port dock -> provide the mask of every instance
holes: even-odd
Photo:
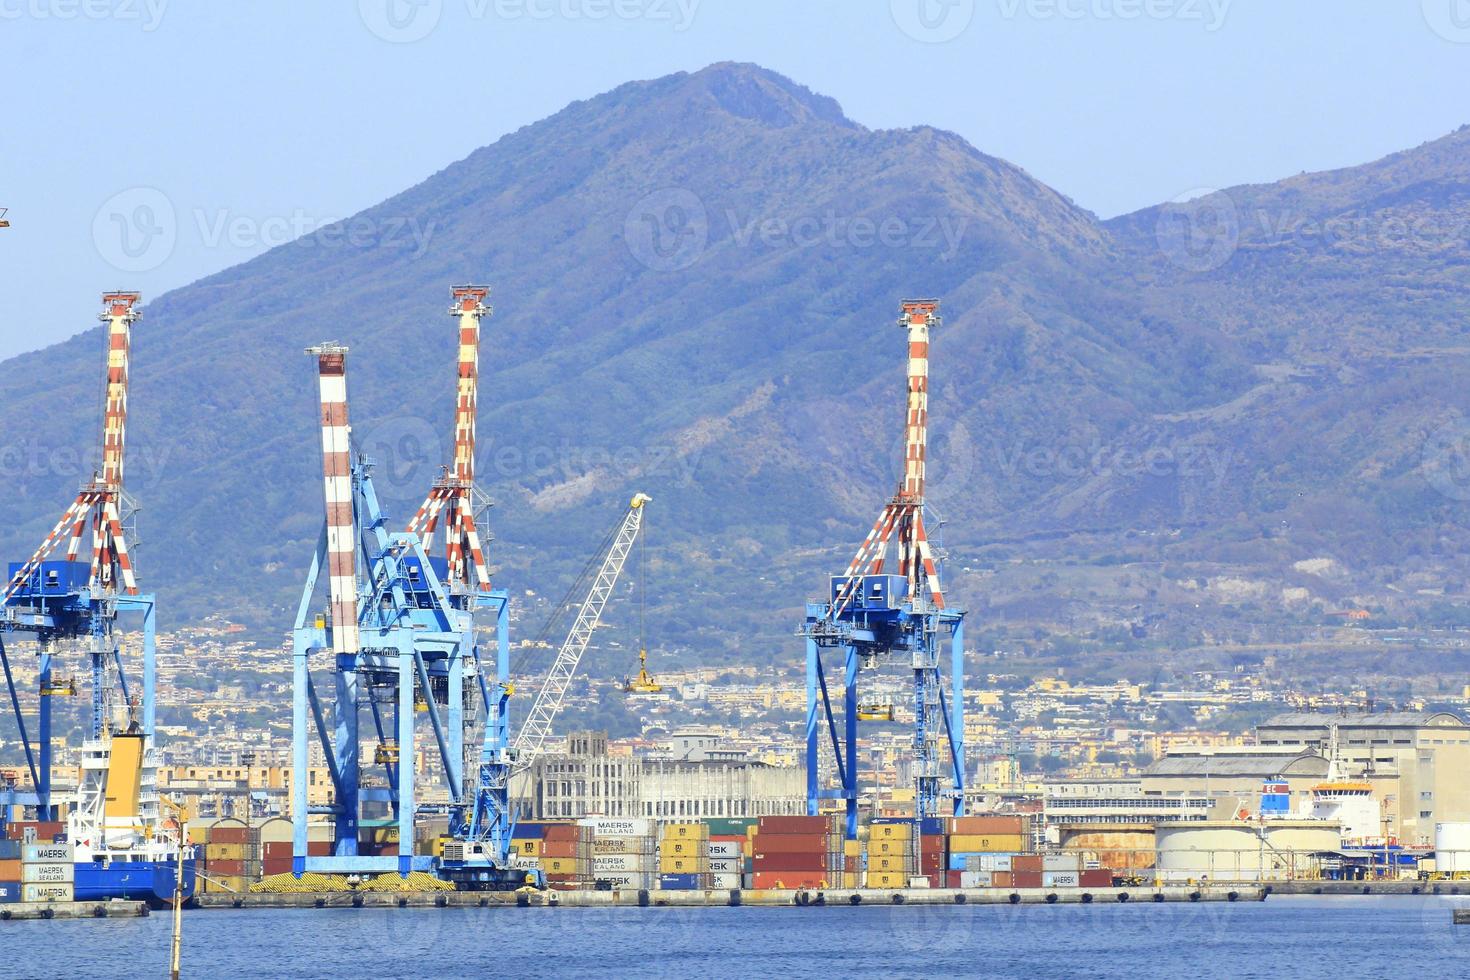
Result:
[[[0,905],[0,921],[55,919],[131,918],[147,917],[150,913],[148,905],[141,901],[110,900],[85,902],[49,902],[15,903]]]
[[[772,889],[752,890],[608,890],[481,892],[477,891],[277,893],[209,893],[195,897],[199,909],[283,908],[426,908],[504,907],[541,908],[678,907],[802,907],[896,905],[1153,903],[1262,901],[1268,896],[1265,887],[1247,886],[1018,889],[837,889],[815,890]]]

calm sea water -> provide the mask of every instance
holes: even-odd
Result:
[[[842,978],[851,976],[1116,977],[1253,978],[1470,977],[1470,927],[1451,924],[1452,898],[1385,897],[1273,898],[1264,903],[1179,905],[999,906],[576,910],[529,909],[198,911],[187,914],[184,977],[723,977]],[[147,919],[0,923],[1,977],[165,977],[170,918],[159,914]]]

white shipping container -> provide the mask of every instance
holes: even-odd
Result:
[[[22,902],[69,902],[73,900],[74,891],[72,883],[24,883],[22,887]]]
[[[631,818],[591,817],[577,821],[580,826],[593,828],[594,837],[648,837],[653,835],[653,822],[647,819]]]
[[[632,854],[618,854],[614,855],[594,855],[592,862],[593,874],[599,874],[603,872],[616,873],[626,873],[649,872],[653,870],[654,860],[650,855]]]
[[[973,854],[966,858],[966,866],[964,870],[976,872],[1012,871],[1012,860],[1015,855],[1007,853],[985,853],[983,854]]]
[[[740,857],[742,853],[742,847],[740,843],[732,841],[710,841],[708,855],[713,858],[730,857]]]
[[[1075,872],[1081,870],[1081,855],[1074,853],[1065,853],[1063,854],[1048,854],[1043,856],[1043,872]]]
[[[710,858],[709,863],[709,870],[713,873],[732,873],[739,874],[742,870],[742,858],[737,857],[723,858]]]
[[[742,876],[738,873],[716,873],[711,876],[712,880],[711,888],[725,890],[733,890],[742,888]]]
[[[59,864],[22,864],[22,881],[26,883],[45,883],[54,884],[75,882],[75,865],[70,863]]]
[[[655,854],[655,843],[652,837],[596,837],[593,841],[593,854]]]
[[[913,889],[926,889],[932,886],[927,876],[913,876],[908,879],[908,888]]]
[[[993,886],[993,879],[994,873],[989,871],[963,871],[960,875],[960,887],[965,888],[988,888]]]
[[[608,873],[595,873],[594,881],[610,883],[613,889],[622,890],[652,889],[653,885],[653,875],[640,873],[623,873],[612,872]]]
[[[52,843],[34,843],[23,846],[22,859],[24,863],[45,864],[70,863],[74,861],[74,849],[71,843],[56,844]]]
[[[512,868],[526,870],[532,870],[539,869],[540,865],[540,858],[536,856],[525,855],[513,852],[509,857],[509,863]]]
[[[1080,873],[1076,871],[1042,872],[1042,887],[1047,888],[1067,888],[1080,886]]]

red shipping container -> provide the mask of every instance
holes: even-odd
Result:
[[[1012,858],[1011,866],[1012,872],[1032,872],[1041,873],[1044,869],[1044,864],[1042,856],[1037,854],[1019,855]]]
[[[945,862],[942,855],[925,855],[921,860],[919,869],[921,874],[942,874],[946,871]]]
[[[755,871],[752,877],[752,887],[757,890],[781,888],[787,889],[832,887],[832,881],[824,874],[809,872],[769,872]]]
[[[238,876],[245,874],[245,862],[241,860],[212,860],[206,862],[206,871],[212,875],[229,877]]]
[[[945,875],[946,880],[945,887],[953,889],[957,889],[962,887],[962,871],[947,871]]]
[[[825,853],[834,849],[830,845],[828,838],[823,835],[789,834],[767,834],[758,832],[754,839],[752,853],[758,855],[764,853]]]
[[[825,872],[829,866],[824,855],[792,854],[781,854],[765,855],[757,854],[753,860],[753,871],[812,871]]]
[[[920,847],[921,853],[936,853],[941,854],[945,851],[946,845],[946,838],[941,835],[922,835],[920,838]]]
[[[207,829],[207,843],[243,844],[248,842],[248,830],[244,827],[227,826],[223,827],[218,826]]]
[[[1112,870],[1104,869],[1081,870],[1079,884],[1083,887],[1111,887],[1113,882]]]
[[[826,834],[830,828],[829,818],[821,816],[763,816],[758,818],[758,834],[770,833],[775,834]]]
[[[542,844],[541,856],[549,858],[577,858],[581,852],[585,852],[585,848],[580,841],[572,840],[554,840],[547,837]]]
[[[333,852],[334,842],[324,841],[308,841],[307,846],[307,854],[310,856],[330,856]]]
[[[1013,881],[1012,872],[993,872],[991,879],[991,887],[999,888],[1006,887],[1013,887]]]
[[[267,877],[282,874],[288,874],[292,872],[293,865],[292,858],[267,858],[262,863],[262,874]]]
[[[48,843],[65,832],[64,823],[55,821],[19,821],[9,824],[6,835],[10,839],[23,840],[27,829],[35,829],[35,839],[39,842]]]
[[[289,857],[293,856],[293,842],[287,841],[280,842],[267,842],[262,845],[262,858],[268,860],[274,858]]]
[[[582,828],[574,824],[552,824],[545,826],[543,834],[543,840],[548,842],[555,841],[576,841],[581,839]]]
[[[1043,879],[1041,871],[1013,871],[1011,875],[1013,888],[1041,888]]]
[[[708,839],[713,843],[737,843],[743,845],[748,838],[744,835],[713,835]]]

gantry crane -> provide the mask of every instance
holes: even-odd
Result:
[[[937,300],[904,300],[899,324],[908,332],[908,355],[904,474],[897,492],[884,506],[874,526],[843,574],[831,578],[826,600],[809,604],[800,632],[807,646],[806,753],[809,813],[818,814],[823,800],[836,799],[844,802],[847,838],[856,838],[858,812],[857,723],[865,717],[892,720],[891,709],[858,700],[860,674],[899,661],[912,669],[914,688],[913,766],[915,775],[915,816],[938,816],[944,800],[955,815],[964,813],[963,611],[948,609],[940,584],[939,570],[924,527],[924,484],[927,449],[930,329],[940,323]],[[827,650],[842,650],[842,734],[840,738],[822,655]],[[830,739],[838,787],[823,787],[819,751],[822,739]],[[946,700],[941,669],[941,646],[947,637],[950,648],[950,693]]]
[[[0,803],[33,805],[40,819],[55,819],[57,806],[52,798],[52,700],[78,692],[72,676],[57,677],[57,665],[71,649],[81,653],[89,663],[91,709],[87,740],[97,744],[124,729],[143,738],[140,765],[151,765],[155,718],[155,597],[139,593],[129,548],[136,505],[123,489],[132,325],[138,318],[139,293],[123,290],[103,295],[107,348],[104,417],[100,465],[35,552],[24,562],[10,564],[0,609],[0,658],[34,793],[0,790]],[[38,725],[34,742],[29,733],[5,645],[6,638],[19,633],[36,641],[38,656]],[[125,614],[140,616],[143,641],[141,691],[129,686],[120,646],[118,619]],[[138,817],[149,831],[156,822],[156,800],[148,799]],[[53,557],[64,544],[64,557]]]

